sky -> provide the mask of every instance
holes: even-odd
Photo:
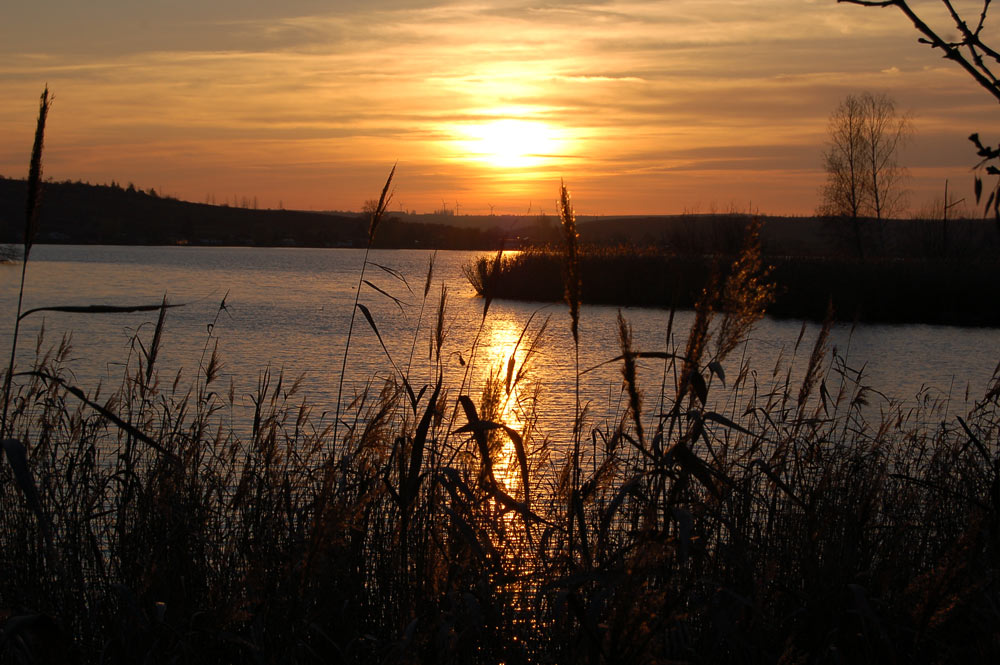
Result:
[[[997,103],[952,63],[918,42],[913,26],[898,11],[839,4],[833,0],[600,0],[585,3],[556,0],[437,1],[425,0],[33,0],[4,7],[0,41],[0,176],[25,177],[40,93],[47,84],[55,98],[46,134],[45,175],[54,179],[128,183],[186,200],[220,203],[256,199],[260,207],[354,211],[378,195],[390,169],[397,164],[392,209],[430,212],[444,207],[460,214],[554,214],[560,181],[567,183],[578,214],[607,215],[729,211],[785,215],[813,215],[825,177],[821,163],[830,114],[845,95],[886,92],[911,119],[914,135],[900,157],[907,169],[910,210],[919,210],[942,198],[946,179],[954,198],[971,197],[975,153],[966,137],[974,131],[998,143]]]

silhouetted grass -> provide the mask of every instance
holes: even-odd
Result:
[[[532,427],[508,431],[496,420],[506,393],[501,367],[480,399],[441,382],[414,385],[415,401],[396,378],[375,385],[344,410],[342,434],[333,442],[331,423],[315,418],[285,377],[263,372],[253,398],[257,408],[248,439],[228,427],[234,396],[213,374],[218,361],[208,356],[193,387],[157,381],[152,352],[136,351],[118,391],[88,398],[108,413],[81,404],[66,388],[66,343],[15,375],[10,434],[22,443],[38,502],[26,491],[11,450],[0,474],[4,660],[23,662],[415,662],[773,662],[782,658],[808,662],[897,662],[986,661],[997,656],[997,589],[992,573],[997,554],[998,388],[962,419],[890,406],[880,421],[868,422],[864,405],[873,394],[817,345],[802,385],[756,383],[746,369],[723,385],[712,369],[725,325],[707,301],[684,349],[633,350],[623,319],[622,352],[630,407],[610,430],[585,425],[597,456],[550,449]],[[639,429],[650,407],[628,359],[662,358],[683,380],[648,433]],[[706,406],[720,390],[731,395],[732,410],[717,413]],[[518,441],[522,462],[502,455],[506,441]],[[156,448],[109,419],[111,413],[143,434]],[[501,480],[498,467],[522,468]]]
[[[15,375],[11,435],[26,446],[26,467],[38,491],[35,506],[12,460],[0,473],[4,658],[11,661],[184,662],[775,662],[782,658],[808,662],[898,662],[985,661],[997,655],[997,589],[991,573],[997,554],[998,384],[964,419],[890,406],[876,423],[865,420],[871,392],[817,340],[802,384],[755,382],[747,368],[723,386],[714,369],[729,336],[744,334],[754,315],[715,313],[726,290],[707,296],[683,349],[634,350],[623,318],[621,354],[630,407],[610,430],[584,424],[597,456],[552,449],[532,427],[508,431],[497,418],[507,394],[501,368],[479,398],[443,384],[441,372],[413,398],[396,377],[374,385],[343,411],[343,434],[333,441],[331,423],[315,419],[285,377],[263,372],[252,400],[257,407],[248,439],[227,427],[234,395],[217,381],[210,353],[192,387],[156,380],[154,342],[163,320],[128,360],[128,373],[114,394],[88,398],[109,413],[80,404],[66,389],[65,343]],[[638,358],[661,359],[681,380],[648,432],[644,391],[629,363]],[[720,390],[731,396],[723,414],[707,406]],[[111,420],[111,413],[157,444],[155,448]],[[521,452],[509,459],[500,451],[513,440]],[[521,470],[500,478],[501,465]],[[420,334],[437,336],[433,322]]]

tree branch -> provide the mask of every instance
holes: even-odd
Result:
[[[837,0],[838,3],[853,4],[868,7],[885,7],[896,6],[925,38],[921,41],[944,52],[944,57],[955,62],[969,74],[1000,103],[1000,87],[996,78],[982,60],[977,49],[993,57],[995,52],[980,41],[978,35],[984,23],[990,0],[985,2],[976,33],[970,31],[966,23],[952,6],[950,0],[942,0],[963,36],[963,40],[955,44],[947,42],[943,39],[924,21],[914,11],[905,0]],[[964,56],[960,50],[963,46],[970,51],[973,62]]]

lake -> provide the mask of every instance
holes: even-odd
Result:
[[[301,397],[332,420],[350,317],[364,254],[362,249],[334,249],[83,246],[35,246],[29,263],[24,307],[100,304],[158,304],[163,296],[184,306],[168,310],[159,366],[162,381],[169,382],[179,369],[187,379],[194,377],[205,349],[217,344],[226,388],[232,380],[239,403],[248,406],[261,369],[281,370],[289,378],[302,377]],[[836,325],[830,341],[848,367],[863,371],[863,382],[881,393],[871,393],[868,408],[878,410],[891,399],[909,403],[941,399],[951,413],[961,413],[984,392],[1000,357],[1000,330],[917,325]],[[448,289],[443,353],[452,386],[460,384],[480,323],[483,305],[460,271],[480,252],[437,252],[429,297],[420,313],[431,250],[372,251],[361,296],[397,369],[409,368],[415,391],[430,380],[429,341],[442,288]],[[542,431],[559,440],[566,436],[574,407],[574,355],[566,305],[495,301],[483,326],[471,383],[471,394],[477,398],[489,369],[502,373],[527,321],[532,320],[527,339],[546,317],[552,317],[527,382],[521,388],[539,387]],[[135,333],[148,345],[158,313],[87,315],[49,312],[30,316],[22,324],[18,361],[22,367],[32,361],[36,337],[44,324],[46,344],[55,344],[64,333],[72,334],[71,379],[86,391],[120,384]],[[809,323],[796,352],[802,322],[766,318],[758,323],[749,341],[722,364],[729,379],[738,374],[741,360],[747,359],[762,392],[783,381],[790,366],[792,382],[800,378],[820,325]],[[356,319],[345,373],[345,399],[364,387],[372,377],[386,377],[394,371],[371,326],[360,313]],[[615,307],[584,306],[580,326],[580,367],[591,368],[619,354]],[[591,423],[600,424],[624,409],[618,365],[611,363],[583,376],[582,399],[591,405]],[[668,311],[630,307],[622,312],[633,327],[635,350],[666,350]],[[0,345],[9,350],[20,274],[19,264],[0,266],[0,301],[5,314]],[[663,377],[663,361],[641,361],[640,380],[647,415],[655,413]],[[676,313],[672,343],[683,349],[692,312]],[[734,396],[722,392],[726,401],[715,408],[737,412]],[[521,342],[517,357],[520,364],[526,343]]]

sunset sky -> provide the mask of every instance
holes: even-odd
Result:
[[[194,201],[257,197],[261,207],[355,210],[377,195],[392,164],[398,162],[394,208],[428,212],[445,205],[462,213],[554,213],[560,177],[566,181],[580,214],[626,214],[749,209],[771,214],[813,214],[824,178],[820,163],[830,113],[844,95],[865,91],[889,93],[912,117],[916,135],[901,158],[910,171],[911,210],[941,197],[946,177],[957,197],[970,196],[975,154],[966,137],[975,130],[992,143],[1000,140],[996,103],[958,68],[916,41],[914,29],[896,9],[870,9],[823,0],[542,1],[318,0],[37,0],[7,4],[0,27],[0,175],[20,178],[26,174],[39,93],[47,83],[55,98],[46,139],[45,174],[57,180],[118,181]]]

